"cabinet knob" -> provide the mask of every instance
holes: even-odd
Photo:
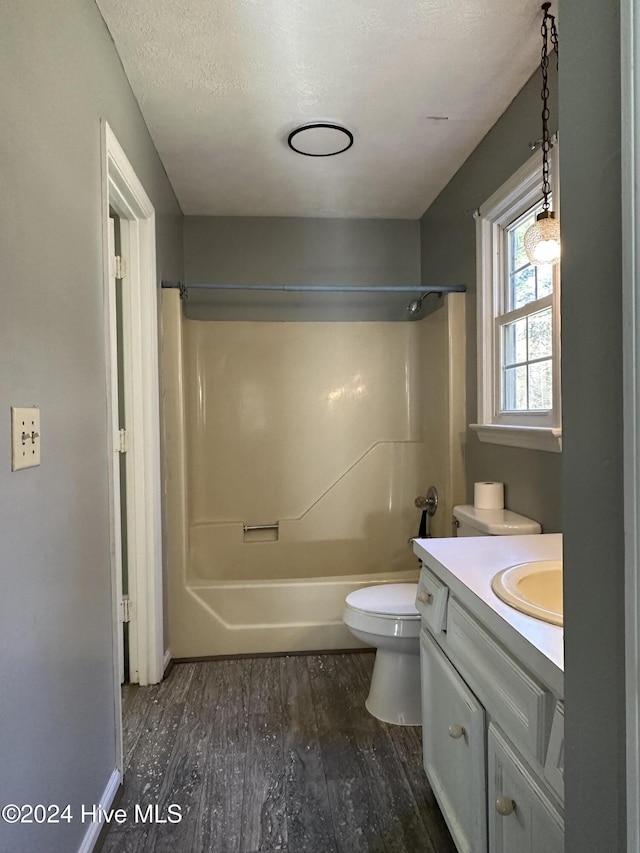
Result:
[[[508,816],[512,814],[516,809],[516,805],[515,801],[508,797],[503,796],[496,798],[496,809],[499,814],[503,816]]]
[[[454,739],[458,739],[462,737],[465,733],[465,728],[459,725],[456,724],[449,726],[448,731],[450,737]]]
[[[433,595],[425,590],[423,589],[418,591],[417,596],[416,595],[418,601],[425,604],[431,604],[433,600]]]

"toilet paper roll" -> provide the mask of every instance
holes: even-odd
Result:
[[[504,484],[500,482],[476,482],[474,485],[474,507],[478,509],[504,509]]]

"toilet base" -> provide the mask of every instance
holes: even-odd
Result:
[[[398,725],[413,726],[422,725],[420,666],[420,653],[395,652],[382,648],[377,648],[369,694],[365,704],[370,714],[383,722]]]

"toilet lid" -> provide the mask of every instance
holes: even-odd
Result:
[[[361,588],[349,594],[346,598],[345,602],[348,607],[367,613],[372,613],[397,617],[399,616],[415,618],[419,618],[419,614],[415,606],[417,583],[401,583],[399,584],[385,584]]]

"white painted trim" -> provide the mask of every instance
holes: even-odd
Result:
[[[480,206],[478,213],[480,218],[500,223],[514,206],[529,206],[535,203],[535,199],[541,195],[540,178],[542,163],[542,152],[539,148],[523,165]]]
[[[119,506],[120,497],[119,472],[117,478],[114,458],[116,451],[115,437],[116,421],[114,401],[113,350],[115,343],[115,334],[112,313],[115,309],[112,301],[111,284],[109,222],[109,181],[106,136],[105,131],[106,123],[102,123],[101,132],[101,188],[103,219],[103,288],[107,433],[110,552],[110,564],[112,599],[113,678],[115,750],[115,761],[118,772],[122,773],[124,769],[120,659],[120,608],[121,578]]]
[[[556,275],[554,296],[508,314],[503,305],[502,271],[506,263],[502,255],[502,231],[514,218],[516,211],[524,211],[534,205],[541,195],[540,182],[542,155],[540,149],[476,211],[477,327],[477,354],[478,424],[469,426],[477,431],[481,441],[502,445],[522,447],[561,453],[559,417],[561,409],[560,354],[560,296],[559,275]],[[498,363],[499,331],[500,321],[535,312],[548,304],[552,306],[554,335],[553,346],[554,357],[553,368],[553,411],[538,413],[503,413],[499,411],[500,367]],[[559,191],[557,171],[552,162],[554,207],[559,208]],[[526,427],[517,425],[520,420],[526,420]],[[557,163],[557,147],[552,156]],[[552,139],[557,145],[557,136]]]
[[[123,312],[128,321],[125,325],[125,354],[126,400],[128,441],[127,462],[127,509],[128,513],[130,598],[134,604],[134,618],[130,624],[137,651],[137,676],[132,672],[132,679],[143,685],[160,682],[163,674],[161,508],[159,376],[158,357],[158,314],[154,208],[123,150],[108,124],[103,122],[108,186],[104,202],[105,219],[110,203],[128,224],[128,287],[123,287]]]
[[[172,659],[171,651],[168,647],[164,654],[163,661],[163,675],[165,674],[170,664]]]
[[[495,301],[497,288],[487,288],[484,283],[494,278],[494,267],[490,253],[485,248],[493,242],[493,231],[496,226],[478,214],[476,218],[476,258],[477,280],[476,286],[477,312],[477,372],[478,406],[477,417],[481,423],[490,423],[493,418],[493,388],[494,380],[488,365],[495,365],[494,349],[494,333],[493,328],[496,311]]]
[[[640,19],[634,13],[634,0],[624,0],[621,4],[622,206],[623,316],[623,367],[624,437],[625,591],[626,741],[627,853],[640,853],[640,587],[639,583],[640,569],[640,372],[639,368],[640,348],[640,254],[637,250],[637,229],[640,223],[640,189],[637,184],[640,174],[640,141],[636,129],[640,116],[639,86],[640,82]]]
[[[111,498],[110,503],[112,577],[114,584],[115,595],[113,603],[115,609],[117,657],[120,683],[124,682],[124,673],[125,669],[122,612],[119,603],[122,599],[122,547],[120,464],[119,454],[115,448],[109,455],[111,460],[110,481]],[[115,256],[115,233],[114,220],[109,217],[108,224],[107,259],[109,274],[109,283],[105,295],[106,309],[105,313],[108,342],[107,352],[109,360],[108,379],[110,383],[110,402],[118,399],[117,328],[117,319],[114,260]],[[112,440],[119,430],[117,405],[109,405],[110,414],[109,421]]]
[[[562,452],[562,431],[556,428],[521,426],[497,424],[470,424],[469,428],[476,433],[481,442],[504,446],[508,446],[552,452]]]
[[[157,282],[155,254],[155,214],[153,206],[125,154],[107,123],[102,121],[103,158],[103,244],[106,253],[109,204],[115,208],[125,226],[123,234],[128,243],[128,286],[123,288],[123,302],[125,345],[125,390],[129,444],[127,454],[127,506],[128,518],[130,597],[134,604],[135,617],[130,624],[130,633],[137,656],[137,674],[132,672],[132,679],[143,685],[160,682],[163,671],[163,654],[160,445]],[[113,454],[116,448],[116,438],[111,428],[112,419],[110,334],[106,331],[108,411],[108,451]],[[109,311],[109,287],[108,264],[104,257],[105,314]],[[113,499],[114,483],[110,465],[110,491]],[[112,517],[112,572],[114,567]],[[118,682],[116,697],[118,705],[120,691]]]
[[[101,815],[111,809],[115,797],[122,780],[121,772],[117,768],[114,769],[100,798],[99,805],[101,808]],[[101,831],[103,826],[103,820],[89,824],[77,853],[92,853],[98,840]],[[92,804],[86,803],[85,805],[90,808]]]

